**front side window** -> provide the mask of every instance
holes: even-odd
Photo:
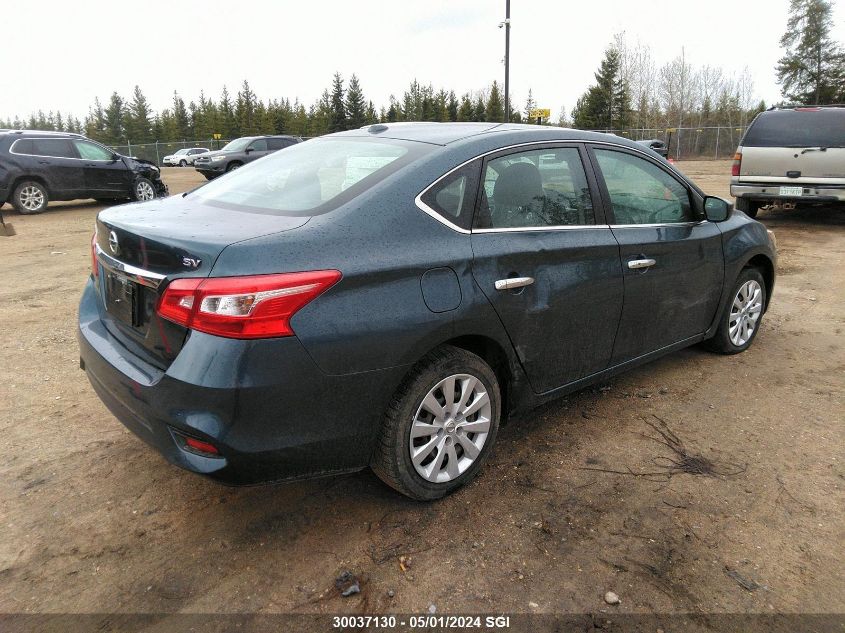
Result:
[[[688,222],[697,220],[691,205],[689,191],[672,176],[651,162],[628,153],[611,150],[595,149],[595,153],[610,196],[616,224],[655,224]]]
[[[593,205],[585,173],[578,149],[570,147],[534,150],[507,155],[490,160],[485,169],[481,200],[475,222],[475,228],[521,228],[590,225],[595,223]]]
[[[248,148],[254,151],[267,151],[268,147],[267,146],[267,141],[264,139],[258,139],[253,142]]]
[[[306,216],[325,212],[353,198],[400,168],[431,150],[430,146],[420,143],[387,139],[343,138],[312,139],[294,145],[282,152],[277,152],[219,179],[210,182],[192,194],[208,204],[244,211],[294,216]]]
[[[113,160],[113,154],[104,148],[96,144],[87,141],[75,140],[74,144],[81,158],[88,160],[107,161]]]
[[[423,203],[450,222],[464,229],[469,229],[472,223],[472,219],[480,169],[480,161],[475,161],[449,174],[424,193],[421,199]]]

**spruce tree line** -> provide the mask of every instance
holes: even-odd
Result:
[[[170,106],[155,113],[138,85],[128,100],[115,91],[104,106],[97,97],[84,120],[63,116],[61,112],[36,112],[26,120],[0,120],[0,128],[52,130],[82,133],[91,138],[112,146],[156,142],[206,141],[220,133],[224,139],[263,134],[286,134],[309,137],[356,128],[380,122],[413,121],[503,121],[504,101],[496,81],[486,90],[475,94],[467,93],[458,98],[454,92],[423,85],[414,79],[400,100],[391,95],[388,106],[377,110],[372,100],[367,99],[358,77],[353,74],[348,82],[337,72],[330,86],[317,102],[307,107],[296,98],[292,103],[288,98],[261,100],[246,80],[233,98],[225,86],[216,101],[201,92],[198,100],[186,103],[178,92],[174,92]],[[517,122],[522,120],[517,111],[510,119]]]

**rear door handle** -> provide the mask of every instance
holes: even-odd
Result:
[[[503,279],[495,281],[495,289],[501,291],[510,290],[527,286],[533,284],[535,280],[531,277],[515,277],[511,278]]]
[[[646,259],[629,260],[628,265],[629,269],[644,269],[656,265],[656,259],[644,258]]]

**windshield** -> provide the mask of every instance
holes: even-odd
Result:
[[[175,155],[182,155],[187,154],[188,150],[189,149],[181,149],[177,151],[176,150]]]
[[[246,148],[246,146],[254,139],[250,137],[245,137],[237,139],[231,141],[224,146],[221,151],[240,151]]]
[[[825,109],[789,110],[765,112],[759,115],[747,132],[741,144],[748,147],[845,147],[845,108],[827,108]]]
[[[324,212],[350,200],[398,169],[430,150],[428,145],[391,139],[347,138],[325,138],[306,141],[272,154],[209,183],[196,191],[195,195],[204,203],[241,210],[296,216],[313,215]]]

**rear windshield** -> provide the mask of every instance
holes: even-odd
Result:
[[[845,107],[813,110],[789,110],[765,112],[759,115],[747,132],[741,144],[747,147],[845,147]]]
[[[345,138],[334,137],[308,140],[262,158],[203,186],[193,194],[205,203],[238,210],[294,216],[308,216],[325,212],[350,200],[392,173],[430,150],[429,145],[391,139]]]

